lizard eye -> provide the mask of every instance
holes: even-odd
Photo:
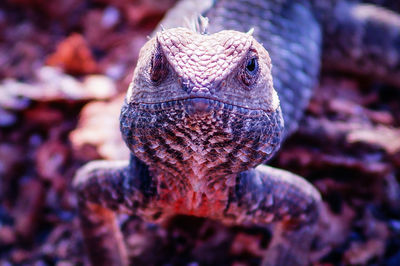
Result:
[[[167,60],[161,51],[156,51],[153,56],[151,62],[150,72],[150,76],[151,80],[155,83],[157,83],[161,81],[167,76],[168,72]]]
[[[258,69],[258,62],[257,58],[251,58],[251,59],[247,61],[246,69],[249,74],[255,74],[255,73]]]
[[[254,56],[252,57],[251,57],[246,61],[244,69],[242,72],[242,80],[245,85],[249,86],[253,84],[256,80],[258,75],[259,69],[258,57]]]

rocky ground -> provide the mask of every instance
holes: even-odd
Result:
[[[0,2],[0,265],[78,265],[86,262],[76,212],[76,198],[71,188],[71,180],[77,168],[89,160],[127,158],[128,151],[121,141],[118,126],[119,109],[141,46],[173,1],[107,0],[82,1],[78,0],[6,0]],[[271,164],[294,172],[307,178],[321,191],[327,211],[323,215],[320,231],[313,247],[312,259],[314,265],[400,265],[400,88],[392,88],[366,78],[323,72],[321,80],[299,131],[286,142]],[[264,228],[227,228],[214,221],[190,217],[176,217],[161,227],[141,222],[140,218],[120,216],[120,220],[132,261],[136,265],[258,265],[270,238],[270,233]]]

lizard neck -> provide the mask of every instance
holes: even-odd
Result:
[[[200,216],[213,216],[220,212],[220,210],[224,208],[227,201],[230,189],[236,183],[236,175],[233,175],[216,178],[208,176],[192,175],[173,176],[167,173],[160,173],[156,170],[154,171],[150,170],[157,181],[157,190],[158,206],[162,206],[167,212],[177,213]]]
[[[233,174],[223,174],[210,176],[206,175],[200,163],[195,164],[195,161],[188,167],[186,172],[183,172],[179,175],[173,174],[167,171],[163,171],[161,167],[154,166],[149,167],[131,153],[130,165],[132,176],[135,176],[134,180],[134,185],[142,191],[147,196],[151,197],[156,196],[156,209],[162,209],[164,214],[175,213],[208,217],[219,217],[221,211],[226,207],[231,189],[236,183],[237,175]],[[148,219],[153,219],[151,214]]]
[[[150,167],[147,177],[144,176],[140,178],[151,181],[146,183],[153,187],[153,195],[156,195],[153,207],[157,210],[162,210],[163,215],[158,218],[165,218],[172,214],[177,214],[192,215],[202,217],[212,217],[216,219],[220,218],[229,201],[229,196],[233,189],[238,176],[234,174],[217,174],[213,176],[207,175],[203,164],[194,162],[188,165],[187,170],[179,175],[164,171],[159,167]],[[148,216],[152,219],[152,216]]]
[[[210,174],[209,169],[216,165],[224,164],[229,165],[229,163],[222,158],[214,160],[212,165],[207,159],[207,156],[201,158],[198,154],[191,157],[188,161],[182,162],[175,162],[183,167],[177,172],[159,165],[150,168],[150,175],[156,180],[158,194],[163,193],[177,195],[178,197],[184,197],[193,192],[199,195],[203,195],[209,199],[215,196],[216,192],[226,191],[230,187],[235,186],[237,173],[229,173],[229,170],[216,170]]]
[[[212,119],[212,114],[192,116],[182,112],[180,119],[173,118],[174,123],[169,123],[160,128],[158,133],[153,132],[154,136],[159,136],[153,138],[149,136],[146,138],[152,150],[145,148],[136,148],[136,155],[148,165],[151,175],[156,179],[159,189],[163,188],[167,191],[174,191],[174,194],[181,195],[185,195],[189,192],[193,192],[211,197],[216,191],[225,190],[230,186],[234,185],[237,174],[254,166],[255,162],[246,159],[247,148],[240,143],[233,140],[233,129],[229,126],[230,122],[226,120],[225,125],[221,119]],[[244,144],[247,142],[244,132],[242,138]],[[242,135],[238,133],[237,138]],[[144,150],[143,154],[140,150]]]
[[[176,201],[180,198],[193,197],[197,200],[204,197],[211,199],[217,195],[222,198],[226,197],[230,187],[234,186],[238,174],[256,166],[272,156],[273,152],[279,147],[282,125],[280,109],[269,112],[262,110],[254,110],[205,99],[201,99],[201,106],[196,105],[196,100],[187,99],[187,100],[156,104],[124,104],[121,113],[121,130],[123,138],[134,155],[148,167],[152,180],[157,186],[157,195],[163,195]]]

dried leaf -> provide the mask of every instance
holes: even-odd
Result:
[[[93,102],[86,105],[82,110],[78,124],[77,129],[71,132],[70,138],[75,150],[79,152],[83,157],[91,157],[82,154],[86,145],[94,146],[99,155],[103,158],[114,160],[126,159],[129,158],[129,151],[122,139],[119,129],[119,119],[118,119],[123,100],[123,95],[110,102]]]
[[[96,72],[98,68],[96,63],[88,46],[83,36],[79,34],[74,33],[61,42],[57,47],[57,49],[54,54],[50,55],[46,60],[48,65],[52,66],[56,66],[62,68],[66,72],[72,74],[90,74]]]
[[[388,154],[392,155],[400,151],[400,128],[393,128],[382,126],[378,126],[369,128],[362,128],[349,132],[347,136],[347,140],[351,143],[364,142],[372,145],[376,145],[384,149]]]

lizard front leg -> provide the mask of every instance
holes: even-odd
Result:
[[[78,195],[78,202],[80,222],[85,245],[88,252],[90,263],[93,265],[128,265],[128,257],[122,234],[117,222],[116,215],[117,211],[126,210],[132,213],[138,206],[142,206],[145,198],[141,190],[140,182],[136,179],[134,174],[140,173],[134,164],[129,165],[127,161],[117,162],[95,161],[86,165],[81,169],[77,173],[74,180],[74,185]]]
[[[288,172],[263,165],[255,169],[244,172],[239,175],[236,187],[231,194],[230,203],[226,210],[225,214],[228,218],[234,216],[237,222],[243,224],[251,223],[254,224],[273,224],[273,237],[264,258],[263,265],[306,265],[308,261],[308,255],[312,239],[315,233],[316,227],[318,221],[321,198],[319,192],[309,183],[300,177]]]

